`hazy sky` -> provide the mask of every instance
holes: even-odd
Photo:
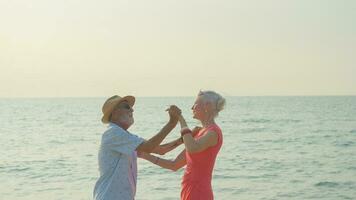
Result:
[[[356,1],[352,0],[222,0],[105,0],[0,0],[0,97],[48,97],[85,96],[103,96],[132,94],[138,96],[194,96],[201,89],[212,89],[227,95],[356,95]]]

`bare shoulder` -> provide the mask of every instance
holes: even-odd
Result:
[[[209,146],[213,146],[217,144],[218,140],[218,136],[217,132],[213,130],[209,130],[204,136],[209,142]]]

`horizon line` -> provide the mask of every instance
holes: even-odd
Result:
[[[333,95],[226,95],[223,97],[355,97],[356,95],[356,94],[346,94],[348,95],[343,94],[339,95],[331,94]],[[65,99],[66,98],[106,98],[109,96],[57,96],[59,97],[51,96],[31,96],[25,97],[27,96],[22,97],[21,96],[17,97],[0,97],[0,99],[44,99],[49,98],[47,99],[61,98]],[[178,96],[149,96],[131,95],[137,98],[171,98],[184,97],[188,98],[195,97],[197,96],[184,96],[186,95]],[[125,96],[127,95],[122,95]]]

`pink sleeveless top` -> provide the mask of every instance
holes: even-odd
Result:
[[[208,148],[201,152],[195,153],[190,153],[186,152],[186,162],[187,164],[183,178],[182,183],[181,200],[214,200],[211,184],[212,174],[216,158],[217,155],[221,147],[223,142],[223,138],[221,130],[216,124],[213,124],[199,131],[199,133],[194,137],[197,139],[205,135],[209,131],[214,131],[218,136],[218,141],[216,145]]]

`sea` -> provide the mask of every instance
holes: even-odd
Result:
[[[243,96],[241,97],[226,97],[226,107],[215,120],[223,132],[224,142],[216,160],[212,182],[215,200],[299,200],[314,199],[333,200],[356,199],[356,96]],[[92,199],[94,185],[99,175],[97,159],[101,136],[107,127],[101,123],[101,107],[106,98],[0,98],[0,200],[87,200]],[[135,121],[129,131],[146,139],[156,134],[168,120],[168,113],[164,110],[173,104],[180,107],[190,127],[199,126],[199,122],[192,118],[191,107],[194,103],[195,97],[137,97],[134,113]],[[138,178],[136,200],[178,200],[180,196],[180,185],[184,171],[184,167],[176,172],[161,168],[147,161],[138,159]],[[181,146],[161,157],[173,160],[185,147]],[[178,125],[163,142],[168,142],[179,137]]]

